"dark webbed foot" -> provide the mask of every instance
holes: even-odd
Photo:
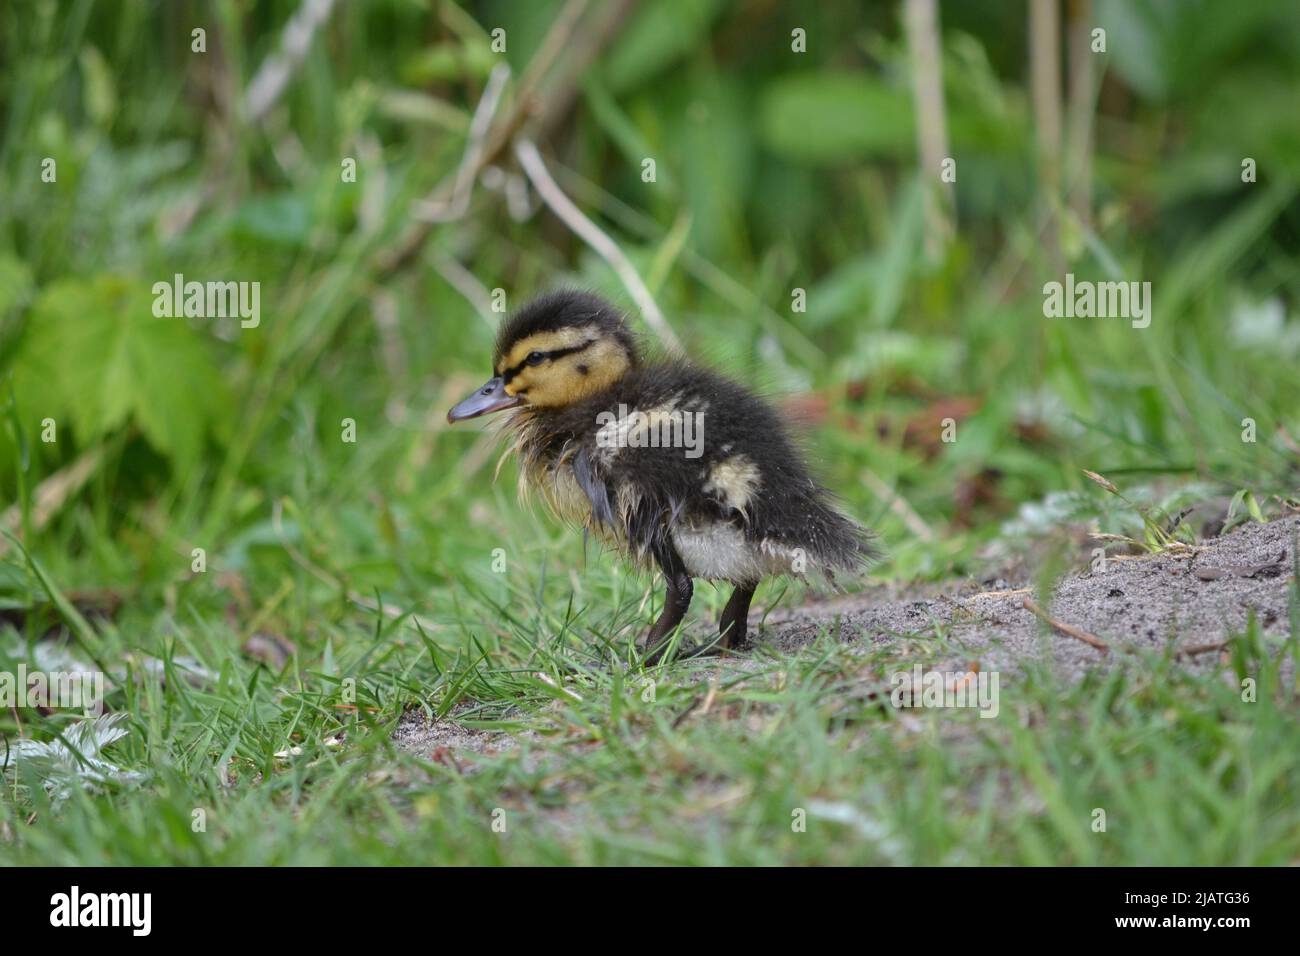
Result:
[[[747,619],[750,604],[755,592],[756,585],[736,585],[719,621],[719,646],[723,649],[740,649],[747,645]]]

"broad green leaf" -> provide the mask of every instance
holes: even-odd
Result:
[[[224,385],[212,363],[200,331],[191,326],[192,319],[154,317],[150,284],[142,279],[103,275],[87,280],[65,279],[45,289],[33,304],[27,330],[14,365],[17,402],[30,423],[49,417],[68,421],[84,445],[131,423],[138,426],[152,446],[186,466],[197,461],[205,434],[212,432],[227,408]]]

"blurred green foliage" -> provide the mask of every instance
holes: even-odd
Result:
[[[1295,309],[1300,222],[1300,133],[1289,119],[1300,84],[1300,9],[1270,2],[1096,2],[1092,21],[1106,30],[1108,51],[1097,56],[1093,227],[1063,214],[1058,241],[1079,277],[1153,281],[1157,322],[1141,333],[1121,321],[1043,319],[1040,284],[1053,278],[1042,237],[1024,27],[1018,5],[988,1],[941,5],[945,116],[958,171],[956,237],[938,260],[926,255],[907,47],[895,3],[817,5],[672,0],[635,5],[592,64],[572,79],[574,102],[544,145],[561,186],[627,249],[691,350],[774,392],[818,391],[826,400],[816,447],[823,468],[862,514],[894,532],[900,573],[939,573],[947,559],[920,548],[858,477],[865,464],[937,527],[991,529],[1019,504],[1079,483],[1078,468],[1196,476],[1227,487],[1294,488],[1294,456],[1278,430],[1296,435]],[[504,27],[516,81],[554,26],[562,4],[374,2],[339,4],[265,122],[245,122],[239,100],[298,4],[33,2],[10,3],[1,13],[0,368],[15,420],[0,447],[0,488],[13,497],[108,438],[116,440],[95,489],[114,503],[112,525],[138,520],[169,475],[204,505],[203,534],[233,534],[298,483],[282,459],[304,448],[325,469],[343,467],[336,435],[341,416],[391,440],[367,465],[380,495],[437,515],[447,508],[429,471],[448,471],[477,439],[429,424],[483,364],[493,333],[439,265],[451,259],[516,303],[548,285],[581,283],[629,303],[613,273],[542,208],[519,220],[498,193],[479,186],[464,220],[435,228],[418,257],[392,276],[374,267],[430,190],[454,172],[485,77],[499,60],[490,31]],[[151,318],[147,288],[173,276],[262,282],[263,325]],[[973,397],[957,443],[934,450],[913,439],[945,397]],[[954,502],[955,490],[985,473],[996,485],[969,515]],[[44,417],[61,423],[56,445],[34,440]],[[1245,416],[1258,420],[1259,445],[1239,441]],[[1242,183],[1242,158],[1257,161],[1258,183]],[[358,182],[340,180],[343,158],[357,159]],[[191,51],[191,30],[207,29],[207,52]],[[791,311],[793,289],[807,289],[808,312]],[[793,28],[807,31],[807,53],[791,52]],[[57,162],[57,182],[40,179],[46,157]],[[642,181],[643,159],[656,159],[656,182]],[[1254,325],[1271,315],[1277,346]]]

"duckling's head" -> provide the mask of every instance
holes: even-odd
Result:
[[[448,411],[449,423],[524,405],[540,408],[557,408],[570,405],[613,384],[638,363],[636,342],[619,311],[601,298],[584,292],[564,291],[538,297],[504,323],[497,340],[493,366],[494,376],[472,395]]]

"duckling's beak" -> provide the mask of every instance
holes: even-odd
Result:
[[[446,416],[449,424],[521,405],[524,401],[522,396],[511,395],[506,392],[503,377],[494,377],[467,398],[453,407]]]

